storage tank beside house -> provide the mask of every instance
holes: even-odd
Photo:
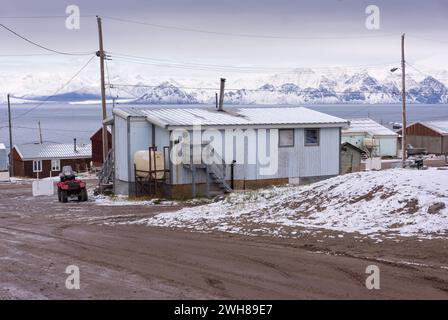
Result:
[[[0,171],[7,171],[8,169],[8,156],[6,148],[4,144],[2,143],[0,143]]]
[[[150,164],[151,162],[151,171],[158,170],[157,174],[153,174],[151,178],[162,179],[164,175],[165,163],[163,153],[159,151],[151,151],[151,161],[150,161],[149,150],[140,150],[134,153],[134,162],[137,176],[144,178],[148,177],[150,170]]]

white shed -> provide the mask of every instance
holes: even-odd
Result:
[[[349,121],[302,107],[234,107],[219,111],[214,108],[198,107],[193,108],[177,107],[158,108],[154,107],[116,107],[113,112],[114,118],[113,122],[115,174],[114,188],[116,194],[134,194],[138,188],[134,168],[134,155],[137,151],[146,150],[153,145],[159,151],[166,150],[165,157],[167,173],[165,183],[172,197],[188,197],[192,195],[208,193],[214,186],[221,190],[255,188],[276,184],[301,183],[338,175],[340,171],[340,159],[341,129],[348,126]],[[199,158],[195,158],[195,150],[199,150]],[[206,161],[213,159],[211,164]]]
[[[347,128],[342,130],[342,142],[349,142],[357,147],[365,150],[368,145],[373,145],[373,155],[381,157],[396,157],[398,151],[397,146],[398,134],[395,132],[369,118],[360,118],[356,119],[349,119],[351,125]]]

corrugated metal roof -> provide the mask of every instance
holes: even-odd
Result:
[[[366,133],[372,136],[398,136],[397,133],[385,127],[371,119],[367,118],[359,118],[357,119],[349,119],[351,125],[347,128],[342,130],[343,134]]]
[[[225,111],[219,111],[214,108],[197,107],[193,108],[173,107],[164,108],[144,107],[119,107],[114,110],[117,115],[128,117],[145,117],[151,122],[163,127],[170,126],[189,126],[193,125],[212,126],[235,126],[276,125],[295,125],[324,124],[338,126],[344,126],[348,124],[347,120],[302,107],[233,107],[225,109]]]
[[[15,146],[16,149],[21,156],[23,160],[55,159],[69,159],[88,158],[92,157],[92,148],[91,144],[78,144],[76,153],[74,149],[74,144],[60,144],[44,143],[42,144],[26,144],[18,146]]]
[[[447,135],[448,133],[448,120],[440,120],[435,121],[429,121],[421,122],[422,124],[443,135]]]

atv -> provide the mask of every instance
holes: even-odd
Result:
[[[60,181],[57,185],[58,189],[58,198],[59,202],[63,202],[64,203],[68,202],[69,198],[77,197],[78,201],[87,201],[88,199],[87,191],[86,187],[86,183],[80,180],[76,179],[76,173],[73,171],[71,166],[64,166],[61,173],[59,175]]]

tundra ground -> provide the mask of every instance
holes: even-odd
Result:
[[[245,236],[220,232],[200,233],[175,228],[116,224],[122,220],[149,218],[158,213],[172,211],[183,207],[178,204],[161,205],[103,206],[92,200],[85,203],[72,202],[65,204],[57,202],[57,196],[32,198],[30,183],[25,181],[12,184],[0,184],[0,299],[233,299],[306,299],[319,298],[342,299],[370,299],[389,298],[424,299],[429,298],[448,299],[448,241],[441,239],[418,239],[412,237],[378,240],[360,237],[356,234],[327,231],[308,233],[306,229],[295,238],[282,239],[271,236]],[[380,290],[369,290],[365,287],[366,267],[373,264],[380,268]],[[80,269],[80,290],[70,290],[65,287],[66,275],[65,270],[68,265],[77,265]]]

